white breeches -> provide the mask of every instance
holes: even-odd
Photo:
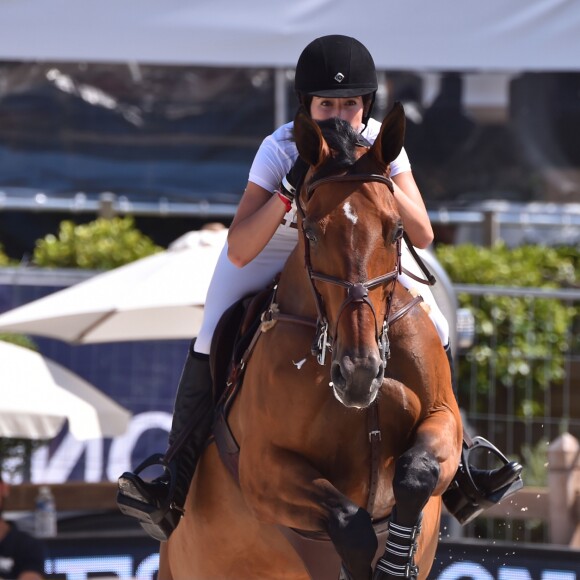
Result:
[[[248,294],[258,292],[266,287],[282,269],[288,257],[296,245],[296,229],[292,232],[276,233],[262,252],[243,268],[238,268],[231,263],[227,256],[227,241],[221,252],[209,287],[204,308],[204,318],[194,346],[195,351],[202,353],[209,354],[213,334],[221,316],[231,305]]]
[[[429,286],[415,281],[409,276],[402,272],[398,279],[403,286],[408,289],[415,288],[416,292],[422,296],[423,300],[429,307],[429,316],[434,324],[443,346],[446,347],[449,343],[449,325],[447,320],[440,309]],[[425,277],[404,242],[402,244],[402,263],[404,268],[423,279]]]
[[[277,232],[268,245],[254,260],[242,268],[238,268],[231,263],[227,256],[227,241],[220,255],[208,291],[204,311],[204,319],[195,343],[195,352],[209,354],[213,333],[222,314],[235,302],[248,294],[258,292],[267,286],[282,269],[296,242],[296,230]],[[445,347],[449,341],[449,325],[435,301],[433,294],[427,285],[418,283],[403,273],[398,279],[405,288],[415,287],[430,308],[429,314]],[[403,242],[402,262],[405,268],[422,277],[421,271]],[[288,243],[291,239],[295,243]]]

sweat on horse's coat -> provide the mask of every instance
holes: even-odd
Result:
[[[461,419],[452,390],[448,361],[432,321],[397,280],[401,226],[396,203],[389,190],[389,162],[397,156],[404,139],[404,113],[398,104],[384,120],[379,137],[369,149],[354,144],[354,165],[338,168],[322,127],[301,112],[295,119],[295,137],[300,155],[311,167],[298,197],[300,239],[280,275],[270,319],[275,323],[264,333],[258,334],[244,368],[243,386],[230,400],[226,425],[240,451],[233,478],[213,443],[207,447],[192,482],[181,522],[161,551],[159,580],[263,579],[308,580],[312,575],[294,547],[292,530],[323,540],[337,556],[323,573],[325,578],[361,580],[390,578],[384,570],[402,563],[378,537],[373,525],[390,517],[397,530],[413,530],[422,521],[416,544],[416,553],[405,560],[418,565],[418,578],[426,578],[431,567],[438,539],[442,497],[458,467],[462,438]],[[345,203],[360,219],[356,224],[345,214]]]

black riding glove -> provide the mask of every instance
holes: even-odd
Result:
[[[294,200],[296,193],[300,188],[309,168],[309,165],[299,157],[298,157],[290,170],[282,180],[281,187],[281,193],[292,202]]]

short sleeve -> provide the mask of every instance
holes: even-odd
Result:
[[[264,139],[255,156],[249,174],[249,180],[270,192],[272,192],[278,188],[282,179],[289,171],[298,155],[297,149],[295,144],[291,137],[291,125],[288,124],[281,127],[274,133]]]
[[[411,171],[411,166],[410,161],[405,149],[403,147],[401,151],[395,160],[391,164],[391,177],[396,175],[407,171]]]

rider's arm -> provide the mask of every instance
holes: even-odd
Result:
[[[423,199],[414,179],[413,175],[411,171],[404,171],[397,174],[392,177],[395,189],[395,196],[406,233],[414,246],[423,249],[429,246],[432,242],[434,238],[433,230],[431,224]]]
[[[265,189],[252,182],[248,183],[228,232],[228,258],[236,267],[242,267],[253,260],[267,244],[272,237],[286,212],[285,206],[276,193],[272,194]]]

